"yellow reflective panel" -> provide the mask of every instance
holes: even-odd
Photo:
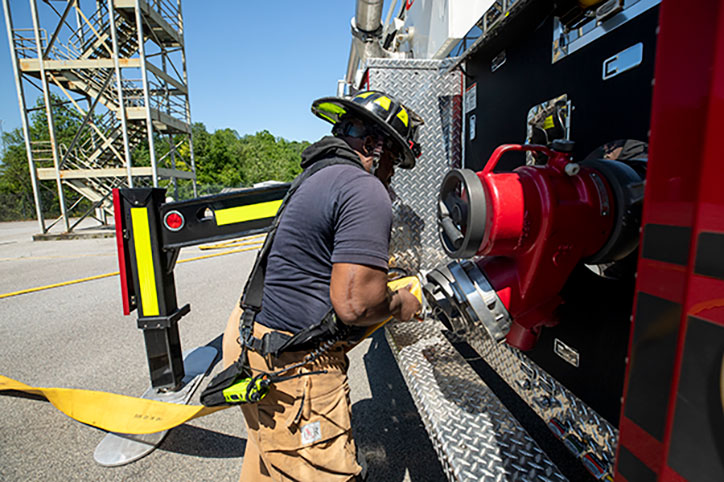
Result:
[[[403,123],[407,128],[409,120],[408,116],[407,111],[403,108],[398,112],[397,116]]]
[[[359,94],[354,97],[357,98],[361,98],[363,99],[368,97],[371,95],[375,94],[377,92],[371,91],[367,91],[369,92],[364,92]]]
[[[135,256],[138,269],[139,283],[141,299],[141,308],[143,316],[155,316],[159,315],[159,310],[155,276],[151,244],[148,212],[148,208],[131,208],[132,228],[133,232]]]
[[[554,127],[554,120],[552,115],[549,116],[545,118],[543,128],[545,129],[549,129]]]
[[[268,218],[275,216],[283,200],[277,200],[249,205],[217,210],[213,212],[218,226]]]
[[[391,99],[385,96],[382,96],[378,98],[373,102],[379,105],[386,110],[389,110],[391,103]]]

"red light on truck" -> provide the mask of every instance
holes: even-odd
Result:
[[[185,221],[183,216],[180,212],[176,211],[170,211],[165,215],[164,219],[164,223],[165,227],[171,231],[178,231],[184,227]]]

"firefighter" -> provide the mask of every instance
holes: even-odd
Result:
[[[391,315],[402,321],[411,320],[420,309],[420,302],[407,288],[391,292],[387,287],[388,249],[392,220],[389,186],[395,167],[411,169],[420,153],[416,134],[423,120],[392,97],[382,92],[364,91],[350,99],[331,97],[316,100],[311,107],[315,115],[333,124],[332,135],[324,137],[302,153],[302,168],[307,169],[318,161],[329,164],[307,177],[289,200],[282,214],[266,262],[261,310],[254,316],[253,337],[261,341],[266,334],[281,334],[285,338],[307,332],[329,313],[334,313],[337,323],[359,328],[378,323]],[[244,482],[260,480],[334,481],[363,480],[366,471],[359,462],[351,430],[351,411],[344,341],[335,344],[312,362],[294,372],[324,372],[275,383],[261,401],[242,405],[248,435],[241,476]],[[310,341],[285,348],[283,352],[248,350],[248,363],[252,371],[277,371],[302,361],[330,336],[317,330]],[[224,366],[230,366],[240,355],[239,323],[244,309],[237,307],[229,318],[223,341]]]

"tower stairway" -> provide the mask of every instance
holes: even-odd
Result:
[[[58,24],[46,30],[35,23],[32,29],[11,27],[15,57],[20,77],[39,80],[45,89],[52,90],[55,99],[65,98],[64,103],[84,121],[71,140],[49,142],[43,138],[31,138],[29,157],[37,173],[37,181],[56,181],[90,202],[92,207],[83,217],[98,209],[112,215],[111,189],[134,185],[158,185],[158,178],[187,179],[195,183],[193,152],[191,148],[191,171],[175,169],[178,146],[185,142],[191,147],[191,128],[180,3],[164,0],[113,0],[111,9],[106,1],[94,2],[96,10],[87,16],[74,0],[69,0],[63,15],[58,9]],[[147,145],[151,165],[133,165],[132,152],[141,145]],[[75,10],[78,26],[63,35],[58,33],[68,28],[67,13]],[[178,62],[179,52],[183,75],[173,64]],[[62,209],[69,230],[67,209]],[[81,204],[76,198],[70,210]],[[42,62],[38,50],[44,52]],[[54,31],[50,41],[47,34]],[[168,146],[158,145],[165,140]],[[7,22],[12,22],[6,11]]]

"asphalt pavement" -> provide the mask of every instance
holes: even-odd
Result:
[[[118,270],[114,238],[32,241],[39,228],[36,222],[0,223],[0,374],[33,386],[80,388],[140,396],[150,384],[142,333],[136,326],[136,315],[122,316],[119,277],[115,275],[6,297],[1,295],[113,273]],[[0,392],[0,481],[51,480],[238,481],[246,440],[245,428],[239,410],[229,409],[195,420],[171,430],[157,450],[131,464],[111,468],[97,465],[92,454],[106,433],[70,419],[43,400]],[[354,432],[358,445],[368,460],[371,481],[439,481],[445,478],[415,407],[381,331],[350,352],[350,382]],[[181,250],[180,260],[212,254],[219,255],[178,264],[175,270],[178,305],[190,303],[192,311],[178,323],[183,350],[201,346],[220,347],[221,333],[252,266],[256,250],[225,254],[230,248],[205,251],[195,247]],[[216,365],[202,387],[220,368]],[[198,403],[199,389],[191,401]]]

